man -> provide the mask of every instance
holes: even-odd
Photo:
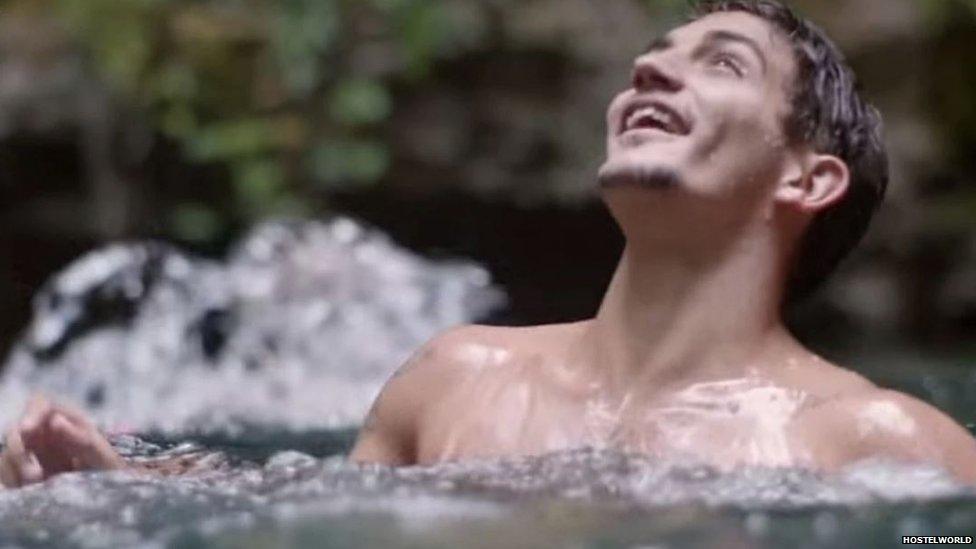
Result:
[[[726,469],[742,465],[804,467],[827,472],[872,457],[939,464],[964,482],[976,482],[976,441],[942,412],[909,396],[879,388],[853,372],[828,363],[800,345],[786,330],[780,317],[784,303],[811,291],[859,240],[884,193],[888,173],[878,114],[856,94],[852,72],[823,33],[774,1],[742,0],[704,2],[698,18],[656,41],[635,60],[631,87],[616,97],[608,109],[607,159],[598,174],[601,195],[628,240],[623,256],[595,318],[577,323],[526,328],[462,327],[440,335],[422,347],[386,385],[369,414],[350,458],[357,461],[402,465],[471,458],[535,454],[583,446],[610,447],[668,458],[695,459]],[[21,424],[10,431],[0,465],[0,478],[10,486],[36,481],[63,470],[127,467],[87,419],[78,412],[35,399]]]

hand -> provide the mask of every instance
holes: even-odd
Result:
[[[0,483],[7,487],[17,487],[42,481],[58,473],[92,469],[116,469],[125,467],[125,463],[91,421],[83,412],[67,405],[55,404],[40,396],[34,396],[29,403],[20,421],[7,432],[3,451],[0,455]]]

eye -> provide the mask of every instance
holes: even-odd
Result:
[[[745,71],[739,61],[732,55],[725,53],[719,53],[712,57],[711,63],[714,66],[720,67],[726,70],[732,71],[735,75],[740,77],[744,75]]]

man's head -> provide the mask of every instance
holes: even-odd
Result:
[[[706,246],[720,235],[734,235],[763,224],[776,229],[789,252],[787,300],[797,300],[819,285],[861,238],[887,187],[887,160],[880,134],[880,116],[857,93],[854,76],[838,50],[818,28],[794,15],[787,7],[769,0],[714,0],[698,3],[695,20],[654,41],[635,61],[632,86],[613,101],[608,112],[608,157],[599,174],[605,199],[629,238],[662,238],[661,232],[683,226]]]

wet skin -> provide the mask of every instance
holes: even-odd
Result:
[[[634,387],[615,394],[607,377],[597,375],[579,360],[595,325],[592,320],[578,323],[524,328],[469,326],[450,331],[429,342],[392,378],[375,405],[352,454],[352,460],[403,465],[464,459],[530,455],[582,447],[602,447],[647,454],[665,459],[706,463],[725,470],[744,465],[799,467],[829,472],[864,459],[878,458],[938,464],[965,481],[976,481],[976,444],[966,431],[936,409],[907,395],[879,388],[857,374],[831,364],[786,338],[772,344],[738,375],[729,376],[717,371],[667,380],[657,387]]]
[[[427,343],[387,383],[371,409],[350,459],[393,465],[427,464],[448,460],[526,455],[590,446],[703,462],[727,469],[743,465],[789,466],[831,471],[863,459],[883,458],[940,465],[965,482],[976,482],[976,440],[937,409],[909,396],[879,388],[855,373],[824,361],[798,343],[781,324],[780,307],[793,249],[812,218],[844,196],[850,179],[844,162],[803,144],[788,145],[782,130],[795,72],[790,43],[763,20],[744,13],[719,13],[678,28],[635,59],[632,84],[612,101],[607,111],[607,159],[598,174],[600,194],[628,242],[596,317],[579,323],[523,328],[468,326],[446,332]],[[88,419],[38,398],[6,436],[8,444],[0,458],[0,481],[9,487],[35,482],[64,470],[125,467]]]

